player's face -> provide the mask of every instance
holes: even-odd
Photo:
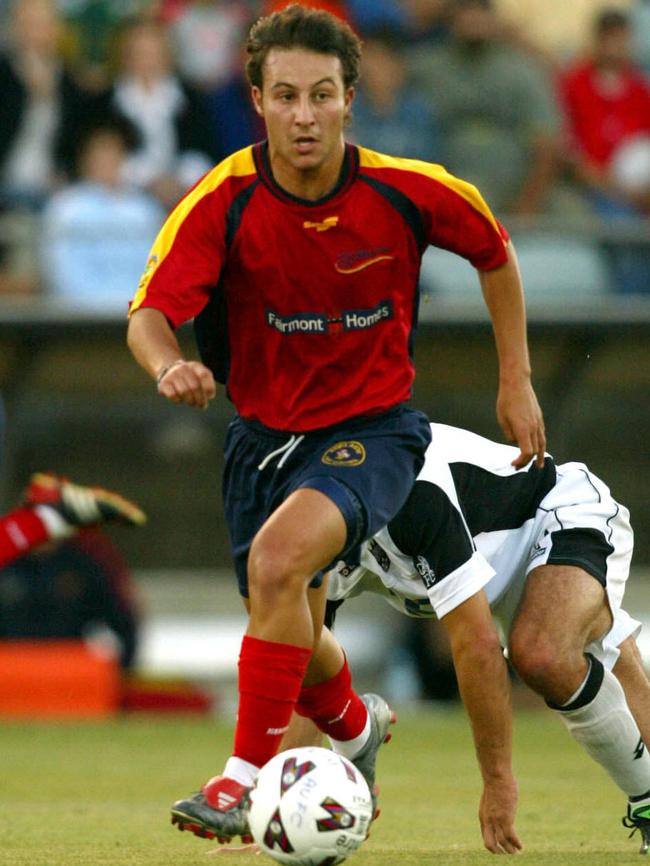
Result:
[[[353,97],[353,89],[344,87],[340,59],[334,55],[322,54],[299,48],[291,49],[274,49],[269,50],[263,69],[263,89],[253,87],[253,99],[257,111],[264,119],[267,130],[271,163],[277,181],[290,190],[296,183],[300,186],[308,177],[336,184],[344,150],[343,130]]]

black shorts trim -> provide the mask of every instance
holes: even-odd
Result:
[[[571,528],[556,531],[551,534],[551,551],[546,562],[548,564],[576,566],[588,572],[604,587],[606,587],[607,567],[607,559],[614,551],[614,547],[606,540],[605,536],[601,531],[590,528]]]

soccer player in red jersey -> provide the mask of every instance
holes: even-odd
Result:
[[[412,354],[421,256],[429,243],[464,255],[476,268],[493,324],[500,367],[497,413],[507,437],[519,443],[518,466],[534,457],[542,464],[545,444],[542,416],[531,385],[522,288],[512,244],[476,189],[432,164],[383,155],[345,142],[344,127],[351,110],[360,54],[360,43],[345,23],[327,13],[294,5],[257,21],[250,32],[248,72],[255,107],[266,123],[268,140],[233,154],[204,177],[177,205],[160,231],[132,305],[127,341],[136,359],[156,381],[159,393],[174,402],[203,408],[216,394],[215,380],[224,383],[237,412],[227,434],[223,492],[237,576],[250,616],[239,659],[239,708],[233,753],[220,776],[211,779],[197,796],[176,802],[171,815],[179,827],[210,838],[248,837],[247,794],[259,768],[276,752],[294,709],[315,721],[337,750],[351,759],[373,788],[377,750],[387,737],[392,712],[379,696],[355,694],[343,651],[322,628],[326,569],[388,522],[408,496],[430,439],[429,425],[422,414],[406,406],[414,377]],[[184,359],[173,329],[193,318],[201,362]]]

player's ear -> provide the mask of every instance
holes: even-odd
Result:
[[[346,125],[350,123],[352,118],[352,105],[355,94],[355,90],[354,87],[350,87],[345,91],[344,98],[345,112],[344,117]]]
[[[264,116],[262,101],[262,92],[260,88],[256,86],[252,86],[251,91],[251,96],[254,107],[259,116]]]

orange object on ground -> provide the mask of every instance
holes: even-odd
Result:
[[[112,715],[118,708],[120,692],[120,673],[116,659],[97,653],[80,640],[0,641],[0,718],[98,718]]]
[[[178,679],[154,679],[136,676],[128,679],[123,683],[121,703],[121,709],[125,711],[164,714],[188,714],[209,715],[214,713],[218,704],[217,698],[206,689],[189,681]]]

